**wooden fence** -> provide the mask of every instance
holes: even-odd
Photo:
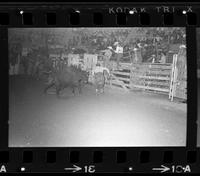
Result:
[[[121,69],[112,71],[111,83],[109,83],[113,86],[115,86],[120,87],[126,90],[129,89],[133,90],[136,89],[140,89],[159,92],[162,93],[169,93],[170,87],[171,71],[172,65],[170,64],[159,64],[145,63],[135,64],[121,63]]]
[[[134,89],[141,89],[163,93],[169,93],[170,87],[171,73],[172,65],[170,64],[158,64],[146,63],[143,63],[139,64],[134,64],[131,69],[131,88]]]
[[[111,73],[110,86],[113,88],[122,88],[126,91],[130,89],[130,79],[131,75],[130,77],[131,71],[130,73],[131,64],[127,63],[126,64],[121,63],[121,68],[116,70],[117,69],[112,70]]]
[[[179,64],[177,64],[177,55],[174,55],[173,62],[172,64],[154,64],[150,63],[130,64],[121,63],[121,67],[117,70],[112,70],[111,75],[110,86],[120,88],[126,91],[129,90],[142,90],[165,94],[168,95],[170,100],[173,101],[174,96],[175,97],[180,98],[186,100],[187,98],[187,72],[186,68],[180,68]]]

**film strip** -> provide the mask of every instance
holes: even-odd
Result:
[[[200,3],[174,3],[166,5],[162,3],[122,3],[116,2],[100,3],[83,3],[73,2],[71,3],[0,3],[0,43],[1,67],[0,71],[3,78],[1,89],[0,148],[0,173],[27,172],[36,173],[40,172],[73,173],[200,173],[200,117],[199,113],[200,87],[199,83],[200,57]]]

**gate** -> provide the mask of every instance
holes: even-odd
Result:
[[[131,69],[131,79],[130,77],[131,83],[131,89],[140,89],[157,92],[167,94],[169,93],[170,89],[171,72],[172,66],[171,64],[163,64],[157,63],[159,64],[153,63],[142,63],[138,64],[133,64],[133,65]]]
[[[187,72],[186,55],[186,49],[183,47],[182,47],[179,52],[178,54],[174,55],[173,59],[172,72],[172,77],[170,85],[170,86],[169,98],[172,102],[174,97],[180,98],[186,100],[187,98]]]
[[[130,88],[130,70],[129,72],[119,71],[112,71],[111,74],[110,82],[110,86],[113,88],[117,88],[115,87],[121,88],[126,91],[128,91]]]
[[[132,64],[128,63],[120,63],[121,66],[120,69],[112,71],[110,84],[113,88],[113,86],[117,87],[122,88],[125,90],[136,90],[136,89],[140,90],[144,90],[157,92],[167,94],[169,94],[170,90],[171,73],[172,65],[173,64],[159,64],[145,63],[141,63],[137,64],[137,63]]]

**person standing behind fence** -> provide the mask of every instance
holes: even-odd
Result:
[[[159,62],[162,64],[165,64],[166,62],[166,56],[162,51],[160,60]]]
[[[119,68],[119,64],[120,60],[123,56],[123,47],[118,43],[120,42],[116,42],[115,41],[114,46],[116,46],[116,48],[115,52],[117,56],[117,68]]]
[[[131,61],[132,59],[132,63],[141,63],[142,61],[141,48],[137,47],[134,47],[132,57]]]
[[[104,52],[103,59],[103,61],[104,65],[102,66],[107,67],[109,66],[109,62],[112,55],[112,50],[113,50],[111,46],[110,46],[108,47],[107,48],[107,49],[100,51],[103,52]]]

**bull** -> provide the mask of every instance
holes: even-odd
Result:
[[[54,86],[56,87],[56,94],[58,98],[60,94],[60,91],[66,88],[71,88],[72,90],[72,92],[75,96],[75,89],[77,88],[80,95],[82,92],[82,88],[87,82],[88,84],[88,76],[89,76],[87,72],[73,66],[69,66],[71,67],[67,67],[61,70],[55,71],[50,73],[47,85],[45,89],[44,88],[44,93],[46,93],[48,89]]]

